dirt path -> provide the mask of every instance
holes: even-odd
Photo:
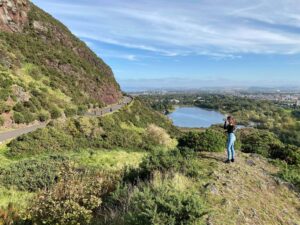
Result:
[[[130,97],[125,96],[120,103],[119,103],[109,106],[100,109],[96,109],[91,112],[86,113],[85,115],[88,116],[98,117],[99,116],[103,116],[107,114],[115,112],[125,106],[129,104],[133,99]],[[5,141],[11,139],[15,138],[24,134],[32,132],[38,129],[39,128],[44,128],[46,125],[46,123],[40,123],[40,124],[22,128],[10,131],[0,133],[0,143]]]

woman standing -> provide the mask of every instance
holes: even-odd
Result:
[[[235,151],[234,146],[236,140],[236,136],[235,136],[234,132],[236,128],[236,123],[235,119],[231,116],[228,116],[226,120],[225,121],[224,125],[224,129],[226,129],[228,134],[227,149],[227,160],[224,162],[227,163],[234,162],[235,155]]]

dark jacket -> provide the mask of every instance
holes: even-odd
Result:
[[[230,133],[234,133],[235,129],[236,131],[236,126],[234,125],[227,124],[227,121],[225,121],[224,125],[224,129],[226,129],[228,134]]]

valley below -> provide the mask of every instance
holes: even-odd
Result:
[[[212,225],[300,225],[300,108],[287,102],[282,103],[233,95],[208,92],[179,93],[130,96],[122,91],[114,76],[112,69],[62,23],[27,0],[0,0],[0,193],[0,225]],[[237,139],[235,146],[237,154],[234,162],[225,163],[228,134],[224,131],[223,122],[225,115],[233,115],[241,126],[235,132]],[[129,59],[136,62],[134,57]],[[183,107],[175,108],[179,104]]]
[[[177,108],[176,106],[174,111],[167,115],[173,122],[175,126],[186,128],[207,128],[211,126],[212,125],[218,124],[222,124],[224,121],[225,115],[222,114],[216,111],[195,107],[182,107],[178,106]]]

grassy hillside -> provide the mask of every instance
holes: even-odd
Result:
[[[23,12],[27,14],[27,19],[21,32],[10,32],[0,29],[0,126],[5,124],[8,128],[13,122],[18,123],[29,123],[35,120],[45,121],[49,118],[57,118],[64,114],[67,116],[81,113],[91,106],[101,106],[117,102],[121,95],[120,89],[114,78],[113,74],[110,68],[99,58],[82,42],[72,34],[66,27],[49,15],[30,3],[28,3],[29,11]],[[4,3],[1,7],[5,7]]]
[[[284,144],[270,131],[244,128],[238,131],[236,148],[242,150],[238,153],[235,164],[224,164],[226,140],[226,135],[222,127],[214,126],[201,132],[197,130],[182,132],[172,125],[169,119],[147,107],[143,100],[136,99],[119,111],[100,117],[88,117],[83,114],[88,107],[97,107],[117,101],[121,94],[110,68],[60,23],[27,1],[6,0],[0,3],[0,13],[18,20],[13,24],[3,22],[0,16],[0,124],[10,128],[13,123],[30,123],[35,120],[46,121],[50,118],[54,119],[44,128],[21,136],[7,143],[0,144],[0,224],[49,225],[55,224],[78,225],[174,225],[191,224],[195,225],[270,224],[294,225],[299,223],[300,157],[299,147]],[[18,2],[22,4],[20,18],[13,12],[2,8]]]
[[[134,100],[130,105],[115,113],[100,118],[82,117],[74,118],[49,124],[46,128],[24,135],[0,148],[1,169],[0,174],[0,209],[0,221],[15,221],[28,224],[91,224],[95,225],[114,224],[200,224],[297,224],[300,218],[299,210],[300,204],[298,199],[299,191],[298,155],[293,155],[272,133],[251,129],[246,129],[238,133],[238,147],[248,154],[239,152],[235,164],[224,164],[225,155],[224,148],[226,141],[225,136],[219,127],[214,127],[200,133],[196,131],[180,133],[167,118],[151,110],[138,100]]]
[[[136,100],[133,103],[116,113],[99,118],[87,117],[72,118],[65,121],[52,122],[44,129],[40,129],[32,133],[21,136],[9,144],[10,150],[7,154],[12,157],[22,157],[42,154],[47,153],[59,153],[67,151],[78,151],[83,148],[97,148],[112,149],[120,147],[134,149],[151,149],[151,146],[155,147],[159,145],[164,145],[175,146],[176,144],[166,132],[158,127],[159,126],[165,129],[174,136],[178,131],[172,126],[171,122],[158,113],[146,108],[140,101]],[[157,133],[161,135],[156,137]]]
[[[0,198],[0,206],[8,212],[12,203],[15,214],[29,215],[27,209],[31,200],[36,198],[37,194],[42,190],[51,190],[56,187],[60,182],[64,182],[73,176],[80,180],[80,177],[88,175],[93,179],[104,176],[111,183],[113,190],[117,181],[122,177],[123,169],[130,168],[136,168],[145,156],[156,149],[162,149],[167,150],[176,146],[176,141],[174,138],[178,132],[171,122],[159,114],[147,108],[140,101],[136,100],[120,111],[100,118],[80,117],[56,122],[49,124],[46,128],[38,130],[32,133],[24,135],[0,147],[1,172],[0,173],[0,187],[1,191]],[[0,209],[0,220],[3,219]],[[7,218],[15,220],[17,218]]]

